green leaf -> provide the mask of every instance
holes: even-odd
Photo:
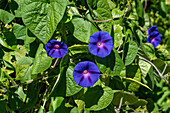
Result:
[[[150,68],[151,68],[151,64],[150,64],[147,62],[143,60],[139,59],[139,66],[143,76],[146,77],[148,72],[149,72]]]
[[[44,71],[50,67],[52,62],[52,58],[48,56],[47,55],[45,52],[43,53],[37,57],[36,57],[34,61],[33,66],[32,74],[36,74],[40,73]]]
[[[14,48],[7,44],[7,43],[1,35],[0,37],[0,44],[5,47],[12,50],[15,50],[15,46]]]
[[[33,65],[32,69],[33,67],[32,74],[36,74],[40,73],[44,71],[50,67],[52,62],[52,58],[48,56],[47,56],[46,52],[42,52],[43,46],[43,44],[40,44],[38,49],[36,55]]]
[[[94,33],[98,31],[98,30],[92,23],[88,21],[83,19],[84,18],[73,18],[72,21],[71,21],[74,27],[74,29],[73,36],[77,39],[83,42],[88,43],[89,41],[90,36]]]
[[[55,31],[58,24],[62,18],[64,14],[66,7],[66,0],[50,0],[50,2],[48,2],[45,0],[41,1],[41,0],[34,1],[30,0],[25,0],[24,3],[23,14],[22,18],[25,25],[28,27],[30,31],[34,33],[34,35],[38,37],[42,42],[46,44],[48,41],[52,36],[54,32]]]
[[[62,97],[55,97],[57,98],[51,97],[51,101],[49,111],[53,113],[59,113],[64,112],[65,113],[69,113],[68,109],[65,107],[65,99]]]
[[[114,19],[115,18],[119,18],[123,16],[124,14],[124,12],[116,8],[112,10],[112,18]]]
[[[148,84],[150,88],[151,87],[153,90],[154,86],[154,78],[153,71],[153,67],[151,67],[151,64],[141,59],[139,59],[139,66],[142,74],[144,78],[147,76],[148,73],[150,80],[148,80],[146,81],[150,84]]]
[[[98,23],[96,23],[102,31],[105,31],[109,33],[110,35],[111,33],[113,21],[111,20],[112,18],[111,12],[110,9],[111,11],[110,7],[109,2],[108,2],[105,0],[87,0],[87,3],[90,8],[90,10],[92,13],[93,18],[98,21],[104,21],[110,19],[110,21]]]
[[[12,29],[13,29],[13,32],[16,38],[17,39],[26,40],[26,27],[22,25],[14,25]]]
[[[99,69],[102,73],[106,73],[111,76],[115,76],[118,75],[118,77],[120,73],[124,66],[124,64],[122,60],[117,51],[113,48],[113,51],[108,56],[103,58],[99,57],[95,57],[96,63]]]
[[[154,60],[158,57],[155,56],[155,50],[152,44],[150,43],[145,43],[144,46],[146,49],[147,54],[150,60]]]
[[[136,8],[137,13],[139,17],[143,18],[144,16],[144,11],[143,6],[140,0],[135,0]]]
[[[103,88],[97,85],[97,86],[92,87],[88,88],[89,89],[85,92],[84,96],[85,104],[85,108],[89,110],[93,110],[96,111],[106,108],[111,102],[113,98],[113,92],[111,88],[107,87],[103,87]]]
[[[134,104],[138,102],[138,98],[132,94],[128,92],[116,90],[114,92],[114,97],[112,103],[115,105],[119,105],[120,103],[120,99],[123,98],[122,105],[136,105]]]
[[[112,18],[110,11],[107,9],[107,10],[103,8],[98,8],[98,9],[94,11],[95,17],[94,15],[95,20],[102,21],[104,21]],[[98,23],[97,24],[102,31],[105,31],[109,33],[110,35],[111,33],[112,28],[113,20],[110,20],[110,21]]]
[[[5,24],[7,24],[11,22],[15,17],[15,16],[8,12],[4,10],[0,9],[0,20]]]
[[[41,106],[38,112],[39,113],[43,113],[43,108]]]
[[[161,0],[161,8],[164,13],[167,13],[168,12],[167,7],[165,2],[167,1],[165,0]]]
[[[141,73],[139,68],[138,65],[130,65],[126,67],[126,77],[130,78],[134,80],[134,81],[132,81],[129,83],[127,83],[128,90],[131,91],[138,91],[138,90],[140,86],[140,84],[138,82],[140,82],[141,80]],[[137,84],[136,82],[133,82],[136,81],[137,81]]]
[[[69,112],[72,113],[79,113],[78,109],[79,108],[75,107]]]
[[[16,64],[21,65],[31,65],[33,62],[33,58],[24,56],[25,57],[22,57],[18,60],[17,60]]]
[[[134,41],[130,41],[130,42],[125,44],[124,49],[124,54],[125,66],[126,66],[132,63],[136,56],[138,51],[138,47],[136,43]]]
[[[146,107],[148,108],[146,109],[150,112],[152,112],[155,106],[154,105],[154,100],[153,102],[152,98],[148,98],[146,99],[148,103]]]
[[[142,99],[138,99],[138,100],[137,104],[136,102],[134,106],[137,108],[138,107],[146,105],[148,102],[146,100]]]
[[[116,90],[114,89],[119,90],[125,89],[125,87],[122,80],[121,80],[120,76],[113,76],[115,77],[111,77],[109,81],[109,87],[113,89],[111,90]]]
[[[153,67],[151,67],[148,73],[150,80],[148,80],[148,86],[152,88],[153,90],[154,88],[155,82],[154,77],[155,79],[153,72]]]
[[[81,113],[83,112],[85,103],[83,100],[79,99],[80,100],[74,100],[78,107],[78,111]]]
[[[164,69],[165,65],[165,64],[163,60],[159,59],[155,59],[154,61],[153,59],[153,63],[157,68],[161,73]],[[168,69],[169,66],[167,66],[167,69],[166,69],[164,74],[166,74],[169,70],[170,72],[170,69]]]
[[[17,17],[22,17],[23,12],[24,0],[13,0],[17,3],[18,7],[16,10],[14,10],[16,18]]]
[[[16,78],[17,80],[21,80],[23,82],[28,81],[26,80],[30,78],[31,80],[31,76],[25,77],[27,76],[24,76],[26,71],[29,69],[29,65],[19,65],[17,63],[15,67],[16,71]]]
[[[117,24],[115,24],[114,27],[114,48],[117,48],[120,44],[122,40],[123,37],[122,34],[121,26]]]
[[[79,92],[82,88],[81,86],[77,85],[73,78],[73,71],[75,66],[72,64],[71,63],[66,72],[66,96],[71,96]]]
[[[87,0],[87,4],[91,7],[89,8],[95,9],[97,7],[98,8],[102,8],[106,9],[110,8],[108,3],[104,0]]]
[[[112,0],[107,0],[108,4],[110,8],[110,9],[114,9],[116,6],[117,5],[113,3]]]
[[[50,108],[49,110],[53,112],[55,112],[56,109],[61,106],[61,105],[64,100],[64,98],[62,97],[56,97],[54,100],[54,97],[51,97],[51,101]]]

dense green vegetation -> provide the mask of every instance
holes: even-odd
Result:
[[[170,64],[170,0],[0,0],[0,113],[36,113],[97,113],[142,112],[154,112],[152,113],[170,112]],[[92,87],[81,87],[73,80],[73,71],[76,65],[83,61],[90,61],[96,64],[100,71],[100,78]],[[89,40],[90,36],[97,31],[105,31],[109,33],[113,40],[114,46],[112,52],[107,56],[103,58],[91,54],[88,48]],[[46,43],[52,39],[64,42],[68,48],[68,52],[63,58],[52,58],[46,54]],[[148,35],[147,31],[152,25],[156,25],[161,36],[160,44],[155,49],[151,43],[146,43]]]

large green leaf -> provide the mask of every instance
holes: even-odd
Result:
[[[125,44],[124,50],[124,54],[125,66],[126,66],[132,63],[136,56],[138,51],[138,47],[136,43],[134,41],[130,41],[130,42]]]
[[[93,110],[96,111],[106,108],[111,102],[113,98],[113,93],[112,89],[108,87],[105,87],[101,88],[103,87],[96,85],[98,86],[96,86],[89,88],[88,89],[84,95],[85,103],[85,108],[89,110]]]
[[[66,7],[66,0],[31,0],[25,0],[24,3],[23,13],[23,17],[22,18],[24,23],[30,30],[30,31],[34,33],[34,35],[38,37],[43,43],[47,43],[48,41],[52,36],[58,24],[62,18],[64,14]]]
[[[83,19],[84,18],[73,18],[72,21],[71,21],[74,27],[73,37],[74,35],[75,37],[76,38],[81,41],[87,43],[89,42],[89,39],[92,34],[98,31],[98,30],[92,23],[88,21]]]
[[[79,92],[82,88],[81,86],[77,85],[73,78],[73,75],[74,65],[72,64],[71,63],[66,72],[66,96],[71,96]]]
[[[5,24],[7,24],[12,21],[15,17],[15,16],[8,12],[4,10],[0,9],[0,20]]]
[[[120,73],[124,66],[124,64],[121,58],[118,53],[114,48],[113,51],[108,56],[103,58],[99,57],[95,57],[96,63],[99,69],[102,73],[107,73],[109,75],[113,76],[118,75],[118,77]]]

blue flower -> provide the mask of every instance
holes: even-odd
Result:
[[[158,31],[155,31],[151,32],[147,39],[147,43],[151,43],[152,44],[154,48],[158,46],[161,40],[161,36],[159,32]]]
[[[113,48],[113,42],[112,38],[107,32],[103,31],[99,31],[97,32],[96,32],[90,36],[88,48],[91,53],[96,56],[100,57],[104,57],[108,56],[111,52]]]
[[[153,31],[158,31],[157,25],[156,27],[155,25],[153,26],[152,27],[148,29],[148,32],[149,36]]]
[[[64,56],[66,56],[64,55],[68,52],[67,45],[65,43],[55,40],[49,40],[51,41],[47,42],[46,47],[46,51],[49,56],[55,58],[60,58]]]
[[[76,65],[73,72],[73,77],[76,83],[81,86],[84,87],[89,87],[94,85],[100,77],[100,71],[95,63],[88,61],[83,61],[85,62],[81,62]]]

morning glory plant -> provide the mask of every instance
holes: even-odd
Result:
[[[113,48],[113,42],[112,37],[109,35],[110,34],[104,31],[99,31],[94,33],[90,36],[88,48],[91,53],[96,56],[100,57],[104,57],[108,56],[111,52]]]
[[[55,58],[60,58],[64,56],[65,56],[68,51],[67,46],[66,44],[60,41],[54,40],[49,40],[51,41],[47,42],[46,47],[46,51],[49,56]]]
[[[76,83],[81,86],[84,87],[88,87],[92,86],[97,82],[100,77],[100,71],[95,63],[88,61],[83,61],[85,62],[81,62],[76,65],[73,72],[73,77]]]
[[[147,43],[151,43],[155,49],[157,46],[158,46],[161,40],[161,36],[159,32],[158,31],[157,27],[156,26],[152,26],[148,31],[149,37],[148,35],[147,42]]]

